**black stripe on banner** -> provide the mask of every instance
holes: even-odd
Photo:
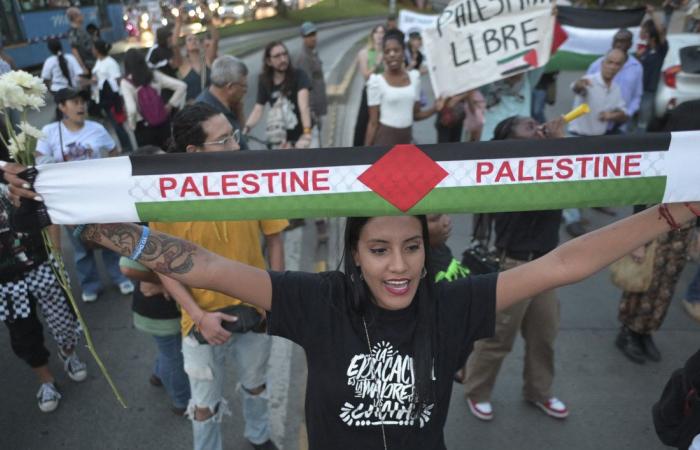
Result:
[[[311,149],[263,150],[240,152],[223,152],[155,155],[149,156],[130,156],[134,176],[185,173],[233,171],[246,170],[267,170],[312,167],[325,167],[373,164],[388,151],[391,147],[374,147]],[[653,133],[655,134],[584,137],[557,139],[494,141],[474,143],[448,143],[417,146],[435,161],[476,160],[531,157],[536,156],[560,156],[586,154],[629,153],[656,151],[668,151],[671,138],[671,133]]]
[[[598,29],[614,29],[626,27],[633,27],[640,26],[645,13],[645,8],[640,8],[617,10],[592,9],[563,6],[558,6],[558,19],[561,25],[567,25],[581,28]]]

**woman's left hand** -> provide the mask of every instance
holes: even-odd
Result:
[[[437,112],[440,111],[445,107],[445,102],[446,104],[445,98],[441,97],[437,98],[434,105],[436,113]]]
[[[9,198],[15,206],[19,207],[20,202],[20,198],[25,198],[37,201],[44,201],[37,193],[32,190],[32,186],[18,175],[27,169],[25,166],[15,163],[7,163],[0,161],[0,169],[3,173],[3,177],[9,186]]]

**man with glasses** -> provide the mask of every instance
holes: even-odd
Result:
[[[195,450],[218,450],[222,448],[221,423],[224,414],[231,414],[224,394],[226,360],[230,358],[236,370],[241,387],[242,414],[245,422],[244,436],[255,450],[275,450],[276,446],[270,439],[267,386],[267,367],[270,353],[271,341],[262,328],[232,334],[221,325],[237,319],[221,311],[227,308],[242,304],[240,300],[212,291],[187,288],[178,281],[161,276],[162,284],[173,298],[182,306],[182,325],[184,367],[190,382],[192,398],[186,412],[193,423],[193,440]],[[281,233],[288,225],[287,220],[250,220],[246,221],[224,221],[161,223],[151,223],[152,228],[190,241],[227,258],[260,268],[278,271],[284,270],[284,254]],[[214,108],[204,103],[196,103],[185,108],[173,118],[173,152],[218,152],[239,150],[240,130],[234,130],[225,116]],[[266,265],[260,238],[264,239],[269,265]]]
[[[248,70],[245,64],[237,58],[230,55],[225,55],[217,58],[212,65],[211,72],[211,84],[208,89],[201,92],[195,101],[208,104],[227,118],[233,129],[240,136],[241,124],[245,118],[243,99],[247,91],[247,78]],[[240,137],[239,146],[241,150],[249,150],[245,137]]]

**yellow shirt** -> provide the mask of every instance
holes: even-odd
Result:
[[[151,228],[186,240],[199,245],[210,251],[227,258],[252,266],[265,269],[266,264],[260,244],[261,232],[265,235],[272,235],[283,231],[288,225],[288,220],[264,220],[258,221],[200,222],[156,223],[150,223]],[[199,307],[206,311],[214,311],[231,305],[242,304],[241,300],[213,291],[200,289],[190,289],[193,296]],[[195,322],[183,308],[181,324],[183,335],[188,335]]]

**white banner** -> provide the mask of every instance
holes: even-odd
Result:
[[[428,28],[435,28],[437,24],[438,15],[421,14],[406,10],[401,10],[398,19],[398,28],[405,34],[407,39],[409,33],[415,31],[422,32]]]
[[[545,65],[549,61],[555,19],[552,15],[552,2],[548,0],[496,0],[487,2],[479,0],[459,0],[451,3],[438,18],[435,27],[423,29],[422,34],[427,55],[430,77],[436,96],[451,96],[520,73]]]

